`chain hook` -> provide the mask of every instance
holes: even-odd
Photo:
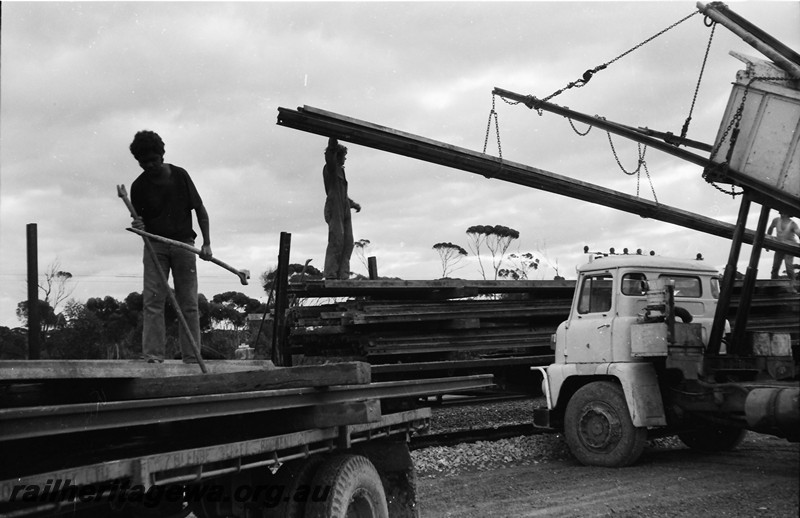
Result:
[[[499,130],[499,122],[498,115],[496,109],[496,96],[494,92],[492,95],[492,106],[489,113],[484,143],[483,153],[486,154],[487,149],[488,145],[488,140],[491,129],[492,120],[494,117],[495,126],[495,130],[497,139],[498,149],[498,155],[502,160],[502,151]]]

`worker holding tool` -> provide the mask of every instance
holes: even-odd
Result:
[[[350,260],[354,245],[350,208],[360,212],[361,206],[348,197],[348,185],[345,174],[344,163],[346,159],[347,148],[339,144],[336,138],[329,138],[328,145],[324,152],[325,160],[325,165],[323,169],[323,176],[326,198],[324,209],[325,220],[328,225],[328,240],[324,265],[324,279],[348,279],[350,275]]]
[[[773,230],[776,230],[776,236],[778,240],[790,243],[794,243],[796,236],[800,237],[800,228],[797,223],[793,221],[787,213],[780,212],[780,216],[773,219],[767,231],[767,235],[771,235]],[[788,277],[793,283],[795,279],[792,255],[776,250],[775,252],[771,274],[771,279],[777,279],[781,263],[784,263]]]
[[[143,171],[131,185],[131,203],[137,215],[132,224],[133,228],[192,245],[197,236],[192,226],[192,210],[195,211],[202,236],[201,259],[210,260],[212,255],[208,213],[195,186],[186,170],[164,162],[165,145],[157,133],[145,130],[138,132],[129,148]],[[198,286],[195,254],[183,248],[154,240],[151,244],[155,253],[144,252],[143,313],[143,358],[151,362],[163,362],[166,350],[166,334],[164,310],[169,287],[165,281],[172,271],[176,300],[188,326],[178,328],[183,363],[197,363],[198,359],[191,341],[200,349],[200,329],[198,303]]]

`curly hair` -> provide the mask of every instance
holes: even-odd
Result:
[[[157,133],[147,130],[143,130],[138,132],[137,132],[130,146],[130,151],[136,159],[151,153],[155,153],[163,156],[165,152],[165,146],[163,141]]]

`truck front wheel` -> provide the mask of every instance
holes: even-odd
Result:
[[[578,389],[567,404],[564,420],[564,428],[566,440],[571,451],[578,461],[585,465],[612,467],[620,467],[630,465],[638,459],[645,445],[647,436],[646,428],[638,428],[633,425],[622,388],[616,383],[603,381],[589,383]]]

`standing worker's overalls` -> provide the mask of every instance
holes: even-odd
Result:
[[[337,163],[335,150],[325,151],[326,164],[323,169],[323,178],[327,197],[324,208],[324,214],[325,220],[328,225],[328,239],[324,267],[324,278],[329,279],[348,279],[350,274],[350,259],[354,245],[350,208],[352,203],[348,197],[348,190],[344,167]]]

